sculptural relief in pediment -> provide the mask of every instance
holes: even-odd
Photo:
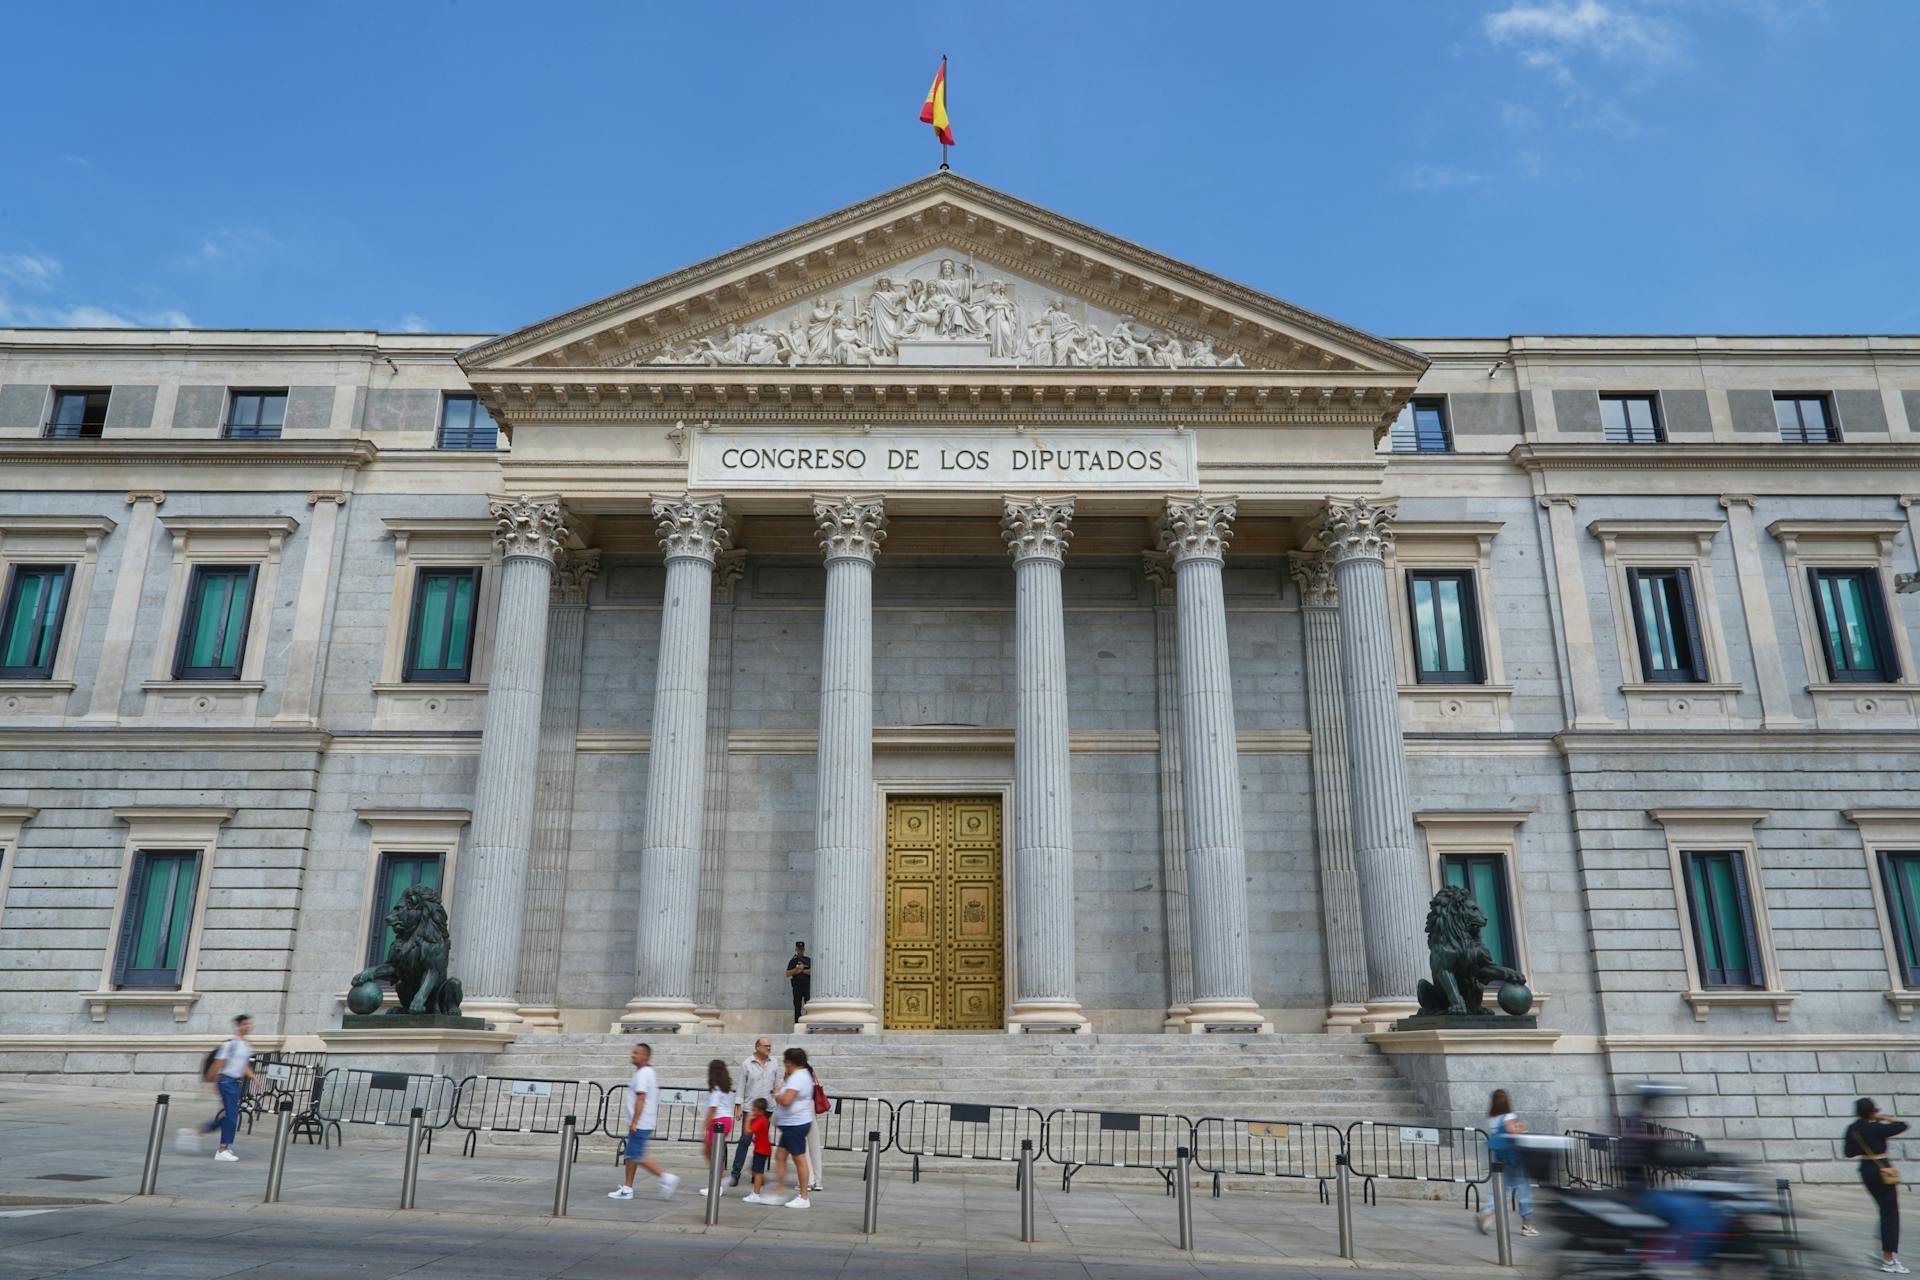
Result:
[[[1245,365],[1240,354],[1219,352],[1209,336],[1182,337],[1012,274],[952,250],[939,249],[752,321],[671,343],[640,363],[685,366],[986,366],[1112,368],[1231,368]]]

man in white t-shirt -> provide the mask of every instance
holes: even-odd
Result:
[[[659,1087],[656,1074],[650,1065],[650,1046],[641,1042],[635,1046],[631,1055],[632,1072],[629,1081],[625,1113],[626,1131],[624,1150],[625,1169],[623,1186],[609,1193],[609,1199],[626,1200],[633,1198],[633,1183],[636,1169],[643,1167],[658,1180],[661,1199],[670,1198],[680,1182],[677,1176],[664,1172],[644,1154],[656,1126],[659,1097]]]
[[[258,1077],[251,1066],[251,1047],[246,1037],[250,1034],[252,1023],[250,1016],[243,1014],[233,1018],[233,1035],[209,1056],[203,1067],[206,1081],[215,1085],[222,1104],[222,1110],[204,1126],[180,1130],[177,1145],[183,1150],[202,1150],[198,1139],[218,1129],[221,1139],[213,1159],[220,1162],[237,1162],[239,1158],[231,1151],[248,1083],[258,1083]]]

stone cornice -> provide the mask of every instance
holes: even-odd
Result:
[[[122,467],[148,468],[160,464],[196,466],[286,466],[309,465],[357,468],[372,464],[380,454],[374,442],[360,438],[304,439],[270,441],[188,440],[140,440],[116,437],[102,441],[77,441],[38,439],[0,439],[0,467],[42,465],[84,465],[103,468]]]
[[[1561,470],[1690,470],[1732,468],[1767,470],[1843,470],[1848,468],[1913,470],[1920,467],[1920,444],[1877,443],[1821,445],[1727,442],[1652,445],[1552,444],[1534,442],[1515,446],[1506,456],[1526,471],[1542,473]]]
[[[334,739],[327,732],[308,729],[291,730],[225,727],[155,729],[135,726],[10,728],[0,727],[0,751],[66,751],[77,750],[124,751],[208,751],[229,750],[245,752],[290,751],[321,753],[327,750]]]

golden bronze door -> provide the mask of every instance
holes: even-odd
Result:
[[[887,805],[885,1027],[905,1029],[999,1029],[1003,1027],[1003,990],[1001,802],[998,797],[935,797],[889,797]]]

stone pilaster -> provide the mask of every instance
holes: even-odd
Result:
[[[84,719],[89,722],[109,723],[118,721],[133,643],[134,621],[143,592],[158,508],[166,499],[166,493],[156,490],[135,490],[126,493],[125,500],[131,509],[125,529],[115,581],[102,648]]]
[[[324,625],[334,556],[338,513],[349,497],[345,491],[320,490],[307,493],[307,502],[315,509],[308,524],[286,672],[275,725],[317,725],[317,697],[328,628]]]
[[[1016,571],[1016,695],[1014,749],[1014,867],[1016,891],[1017,987],[1008,1029],[1090,1029],[1076,998],[1071,768],[1062,586],[1063,563],[1075,504],[1071,497],[1007,497],[1001,526]]]
[[[1359,885],[1354,860],[1349,763],[1341,666],[1342,658],[1338,606],[1339,593],[1329,564],[1322,558],[1297,553],[1291,557],[1292,573],[1300,594],[1310,734],[1310,749],[1324,944],[1329,984],[1328,1030],[1356,1029],[1366,1015],[1367,973]]]
[[[1272,1030],[1252,997],[1246,862],[1223,589],[1224,553],[1238,505],[1232,499],[1168,500],[1160,535],[1161,549],[1170,554],[1175,573],[1181,719],[1182,794],[1193,956],[1193,996],[1187,1026],[1195,1032],[1219,1025]]]
[[[539,751],[519,987],[520,1017],[528,1029],[559,1030],[560,978],[568,856],[570,849],[588,586],[599,570],[599,550],[563,551],[556,563],[549,607],[546,670],[540,717]]]
[[[463,1012],[504,1024],[519,1023],[517,987],[531,843],[551,588],[556,556],[569,535],[558,496],[491,497],[495,548],[502,562],[493,651],[474,794],[474,816],[467,848],[460,861],[453,933],[457,951],[454,970],[464,984]]]
[[[1157,779],[1159,795],[1161,857],[1169,1005],[1163,1025],[1166,1030],[1183,1029],[1191,1012],[1192,984],[1192,957],[1181,793],[1180,706],[1178,691],[1177,622],[1175,578],[1171,557],[1162,551],[1143,551],[1144,570],[1154,597],[1156,722],[1159,744]]]
[[[693,992],[694,928],[697,919],[707,765],[706,737],[712,589],[716,559],[732,540],[719,497],[655,499],[653,509],[666,567],[640,863],[640,906],[637,924],[636,994],[623,1011],[621,1026],[665,1030],[693,1030],[699,1026]]]
[[[1320,532],[1337,591],[1356,866],[1362,902],[1371,1016],[1378,1018],[1404,1011],[1425,971],[1424,913],[1430,895],[1425,864],[1416,851],[1406,753],[1401,723],[1384,557],[1392,542],[1397,506],[1330,500]]]
[[[880,496],[817,497],[812,506],[827,571],[820,681],[812,948],[814,957],[811,993],[802,1022],[808,1030],[875,1031],[880,1027],[872,1005],[870,904],[874,869],[872,579],[879,548],[886,536],[886,514]]]
[[[736,587],[745,570],[746,552],[736,549],[720,552],[715,567],[707,728],[707,776],[700,883],[699,929],[696,936],[695,985],[698,1016],[705,1025],[717,1029],[723,1026],[718,994],[718,973],[722,939],[726,937],[724,854],[728,834],[727,772],[729,728],[731,724]]]

